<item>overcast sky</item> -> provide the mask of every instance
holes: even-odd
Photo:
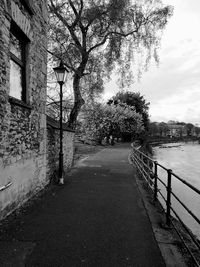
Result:
[[[174,5],[174,15],[170,20],[164,32],[161,45],[161,50],[159,51],[160,61],[159,67],[151,65],[148,72],[144,73],[140,82],[134,84],[131,90],[140,92],[150,104],[150,115],[151,121],[162,121],[175,120],[200,124],[200,0],[162,0],[166,4]],[[116,93],[116,83],[110,82],[105,91],[105,98],[107,99]]]

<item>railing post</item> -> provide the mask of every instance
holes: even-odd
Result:
[[[154,199],[156,202],[157,198],[157,191],[158,193],[157,180],[158,175],[157,172],[157,161],[154,161]]]
[[[167,207],[166,212],[166,223],[169,227],[170,225],[170,219],[171,203],[171,178],[172,174],[171,176],[172,170],[170,169],[166,172],[168,173],[167,188],[167,196],[166,207],[167,205],[166,209]]]

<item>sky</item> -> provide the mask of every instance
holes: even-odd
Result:
[[[160,62],[158,68],[153,61],[148,70],[149,71],[144,73],[140,81],[135,83],[129,90],[139,92],[143,95],[147,102],[150,102],[150,107],[149,112],[151,121],[166,122],[170,120],[189,122],[200,125],[200,0],[163,0],[163,4],[168,4],[174,6],[174,14],[170,19],[164,31],[159,52]],[[104,99],[107,99],[115,95],[117,86],[115,82],[112,81],[107,84],[104,94]]]

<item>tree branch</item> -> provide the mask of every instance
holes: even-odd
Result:
[[[46,49],[47,52],[58,59],[58,60],[62,60],[63,62],[63,58],[60,57],[56,55],[52,52],[50,50]],[[67,68],[73,70],[71,71],[75,71],[75,69],[71,66],[67,64],[64,62],[63,63]]]
[[[54,11],[54,13],[57,17],[67,28],[70,33],[70,34],[77,46],[81,53],[82,53],[83,50],[81,45],[79,41],[77,36],[76,35],[74,31],[73,26],[70,26],[60,13],[58,11],[56,7],[53,2],[53,0],[50,0],[51,4],[50,8],[53,13]]]
[[[114,35],[119,35],[123,37],[126,37],[132,35],[138,31],[138,29],[134,30],[128,33],[124,33],[112,31],[106,34],[102,41],[98,43],[92,47],[88,50],[88,54],[95,49],[103,45],[107,40],[109,36]]]

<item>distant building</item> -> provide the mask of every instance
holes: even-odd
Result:
[[[187,131],[185,127],[185,125],[176,124],[174,123],[172,124],[168,123],[168,129],[169,127],[168,135],[171,137],[183,137],[187,136]]]

